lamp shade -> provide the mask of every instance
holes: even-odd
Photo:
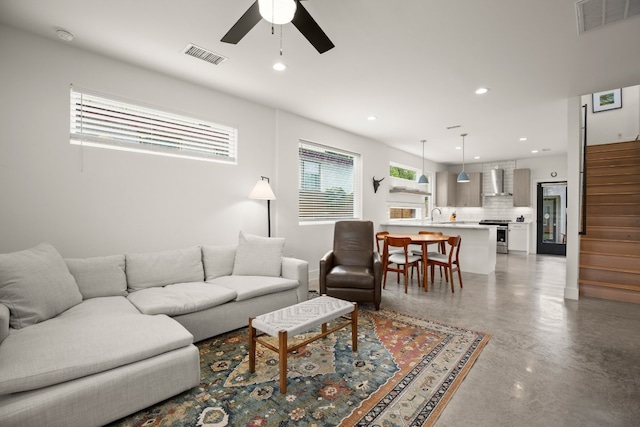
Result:
[[[422,184],[426,184],[429,183],[428,178],[424,174],[419,177],[418,183]]]
[[[256,184],[250,193],[249,196],[250,199],[269,200],[275,200],[276,198],[274,193],[268,181],[260,179]]]
[[[262,18],[273,24],[279,25],[286,24],[292,21],[298,6],[294,0],[258,0],[259,11]]]
[[[457,178],[457,182],[459,183],[463,183],[470,182],[470,179],[468,174],[467,174],[464,170],[460,172]]]

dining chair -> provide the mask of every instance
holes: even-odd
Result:
[[[429,258],[435,255],[444,254],[446,253],[446,249],[444,240],[438,244],[438,251],[427,251],[427,257]],[[428,231],[419,231],[419,234],[424,235],[433,235],[442,236],[443,234],[442,232]],[[422,250],[420,246],[420,249],[414,250],[412,249],[413,254],[422,257]],[[440,275],[442,278],[442,267],[440,267]],[[433,277],[432,280],[433,283]]]
[[[417,270],[418,283],[420,283],[420,269],[419,262],[421,257],[411,254],[408,248],[411,243],[411,238],[407,237],[396,237],[386,236],[384,240],[383,261],[383,289],[386,285],[387,271],[398,272],[398,284],[399,282],[399,274],[404,274],[404,279],[405,293],[408,293],[409,268],[411,272],[413,278],[413,271]],[[393,251],[401,248],[402,253],[393,253]],[[398,267],[391,267],[393,263]]]
[[[461,289],[463,285],[461,274],[459,258],[459,254],[461,242],[461,235],[449,237],[447,241],[448,247],[448,253],[441,254],[437,253],[432,254],[428,253],[428,264],[431,268],[431,280],[433,283],[434,277],[434,266],[440,266],[445,268],[445,280],[449,282],[449,276],[451,276],[451,289],[454,293],[454,285],[453,272],[457,270]]]

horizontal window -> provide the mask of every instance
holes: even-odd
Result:
[[[82,90],[72,88],[70,97],[71,107],[70,138],[72,144],[92,146],[203,160],[216,161],[235,164],[237,160],[237,129],[226,126],[116,100]]]
[[[346,219],[360,219],[361,194],[360,186],[360,155],[303,141],[299,141],[299,222],[305,223]]]

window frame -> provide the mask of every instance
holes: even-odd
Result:
[[[388,220],[401,222],[406,221],[416,221],[428,219],[430,214],[432,199],[431,192],[429,191],[433,184],[433,174],[420,169],[398,163],[393,161],[389,161],[389,174],[390,184],[393,188],[397,186],[404,189],[389,195],[387,202],[387,210],[386,215]],[[401,169],[412,172],[416,175],[413,180],[392,176],[391,173],[392,168]],[[393,218],[392,209],[402,210],[409,209],[415,212],[415,218]],[[425,184],[418,183],[418,179],[423,173],[428,177],[429,183]],[[426,194],[419,192],[426,189]]]
[[[181,158],[230,164],[237,164],[238,142],[238,128],[213,122],[189,115],[180,114],[138,102],[100,93],[96,91],[70,86],[70,144],[77,145],[127,151]]]
[[[339,148],[302,139],[300,139],[298,143],[298,225],[331,224],[341,220],[357,220],[362,219],[362,158],[361,154]],[[322,189],[335,188],[337,183],[334,181],[323,181],[322,175],[324,162],[318,161],[322,155],[332,156],[343,156],[352,159],[351,178],[352,196],[351,205],[352,213],[350,216],[346,215],[335,215],[331,214],[326,210],[320,212],[325,215],[302,215],[302,211],[307,206],[314,208],[312,201],[314,196],[305,197],[303,196],[305,179],[303,171],[305,162],[313,162],[319,164],[318,193],[325,193]],[[314,159],[307,157],[302,157],[301,150],[314,151],[318,153],[318,157]],[[328,172],[335,172],[335,169],[329,169]]]

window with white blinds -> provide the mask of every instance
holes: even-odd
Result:
[[[361,211],[360,155],[305,141],[299,142],[299,222],[304,223],[350,219],[360,219]]]
[[[72,87],[70,99],[70,139],[72,144],[141,152],[162,155],[237,164],[237,129],[230,127],[116,100]]]

